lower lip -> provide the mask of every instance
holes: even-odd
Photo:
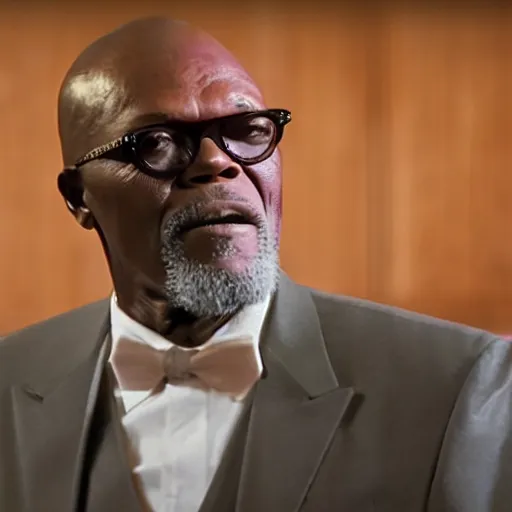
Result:
[[[256,226],[252,224],[244,224],[228,223],[224,224],[221,223],[217,224],[213,224],[194,228],[185,232],[185,236],[188,234],[196,233],[198,234],[202,233],[207,234],[218,236],[226,236],[241,235],[250,233],[256,231]]]

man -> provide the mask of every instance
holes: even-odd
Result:
[[[217,41],[183,23],[154,18],[135,21],[98,40],[80,55],[65,78],[59,98],[59,125],[65,169],[57,181],[67,207],[82,227],[97,230],[104,248],[115,288],[111,299],[92,304],[17,332],[0,343],[0,510],[7,512],[121,511],[354,512],[509,512],[512,498],[512,354],[509,344],[480,331],[349,298],[336,297],[296,285],[277,269],[281,212],[281,172],[278,145],[291,114],[283,109],[269,110],[251,77]]]

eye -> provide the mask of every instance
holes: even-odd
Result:
[[[273,131],[268,124],[260,124],[262,125],[254,124],[250,124],[245,129],[245,133],[241,133],[243,140],[249,141],[253,143],[259,144],[268,142],[273,136]]]
[[[137,151],[139,159],[147,165],[150,169],[157,171],[167,171],[177,167],[188,165],[191,153],[190,144],[187,138],[178,132],[166,129],[157,129],[141,133],[137,145]]]
[[[276,130],[274,123],[269,119],[265,117],[249,117],[245,118],[241,118],[232,120],[223,127],[223,136],[224,140],[234,142],[241,142],[256,145],[262,145],[272,143]]]

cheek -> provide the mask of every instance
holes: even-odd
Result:
[[[84,181],[85,190],[84,199],[101,229],[109,246],[109,250],[119,258],[140,260],[144,253],[159,257],[160,245],[160,221],[168,186],[138,173],[134,175],[123,172],[117,172],[100,176],[95,176]]]
[[[126,218],[127,222],[134,221],[137,225],[142,218],[154,216],[162,207],[169,193],[170,185],[151,178],[135,170],[126,167],[119,169],[105,170],[84,174],[84,199],[87,205],[99,222],[108,223],[116,217]]]
[[[281,225],[282,207],[282,183],[281,160],[280,152],[277,150],[269,159],[254,167],[250,172],[252,172],[251,178],[254,179],[261,194],[266,211],[269,216],[273,221],[275,231],[278,237]]]

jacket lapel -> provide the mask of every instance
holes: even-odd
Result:
[[[82,464],[87,437],[103,369],[108,353],[108,347],[105,341],[109,326],[108,302],[100,302],[21,332],[17,336],[21,344],[25,336],[35,339],[37,343],[32,343],[35,353],[26,356],[30,361],[25,382],[11,388],[11,411],[18,453],[20,480],[22,484],[24,510],[36,511],[68,512],[75,509],[80,488]]]
[[[339,386],[326,351],[316,310],[309,291],[293,283],[282,276],[263,338],[261,348],[266,374],[256,387],[246,443],[236,512],[297,512],[306,497],[308,490],[346,410],[354,395],[352,388],[344,388]]]
[[[82,492],[77,510],[91,512],[110,512],[114,510],[121,510],[125,512],[140,512],[147,509],[144,495],[141,491],[140,484],[133,476],[131,471],[132,463],[129,453],[131,449],[121,422],[120,408],[114,396],[114,378],[110,371],[106,370],[103,374],[98,396],[96,408],[90,430],[86,456],[83,463]]]

